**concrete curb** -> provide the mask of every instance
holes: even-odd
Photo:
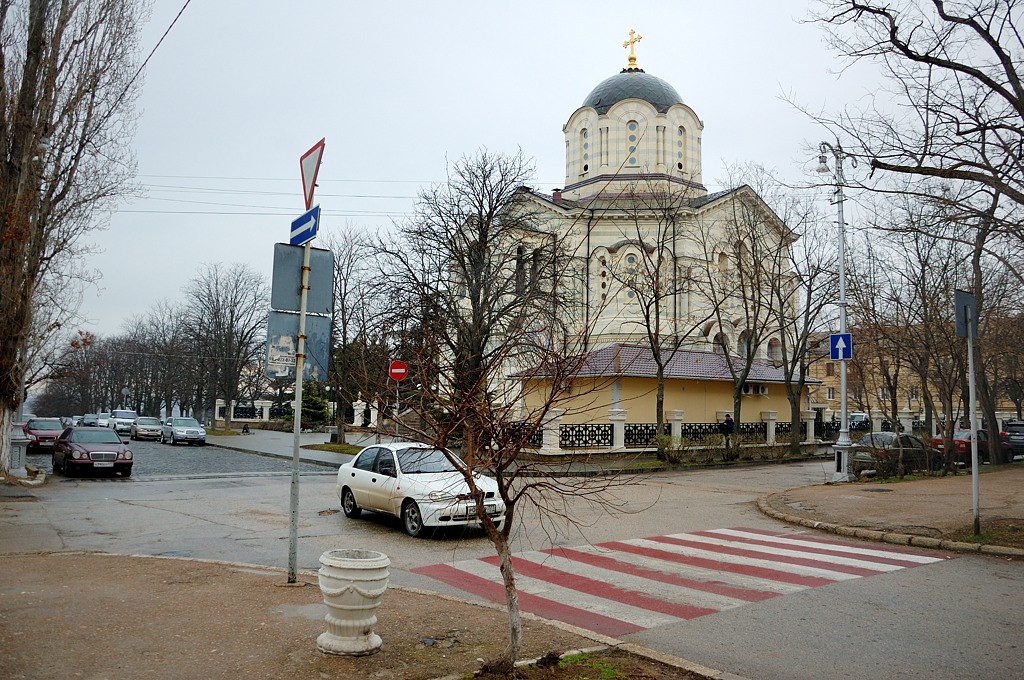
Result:
[[[1024,549],[1007,546],[991,545],[949,540],[901,533],[847,526],[815,520],[781,511],[772,505],[772,500],[781,494],[771,494],[758,499],[757,507],[763,514],[787,523],[844,536],[899,545],[904,545],[957,552],[972,552],[1003,557],[1024,558]]]

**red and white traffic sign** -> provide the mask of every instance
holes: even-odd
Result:
[[[408,367],[403,361],[393,360],[389,366],[389,376],[392,380],[399,381],[404,380],[408,375]]]
[[[303,185],[305,204],[306,209],[309,210],[312,204],[314,191],[316,184],[316,180],[322,157],[325,144],[325,137],[318,142],[308,151],[300,157],[300,165]]]

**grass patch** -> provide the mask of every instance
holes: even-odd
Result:
[[[226,430],[210,428],[205,428],[207,435],[214,436],[227,436],[238,435],[241,433],[236,430]]]
[[[987,545],[995,545],[1006,546],[1024,549],[1024,519],[997,519],[987,520],[982,516],[981,523],[982,533],[975,535],[971,526],[944,536],[945,539]]]
[[[302,446],[307,449],[331,452],[348,455],[354,455],[361,451],[362,447],[357,446],[345,443],[324,443]]]

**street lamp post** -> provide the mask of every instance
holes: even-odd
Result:
[[[840,334],[847,334],[847,313],[845,267],[845,243],[844,198],[843,188],[845,183],[843,172],[843,162],[849,158],[852,166],[856,167],[856,158],[847,155],[837,141],[836,146],[824,141],[820,143],[819,165],[816,172],[823,174],[832,174],[827,162],[827,152],[831,152],[835,161],[834,175],[839,237],[838,242],[838,268],[839,290]],[[835,470],[832,478],[833,482],[850,482],[849,469],[849,449],[850,445],[847,390],[847,361],[840,358],[840,432],[835,444]]]

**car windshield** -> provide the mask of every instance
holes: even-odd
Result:
[[[173,426],[178,427],[200,427],[200,425],[196,419],[192,418],[177,418],[173,420]]]
[[[27,426],[29,429],[38,430],[63,430],[64,428],[59,420],[44,420],[41,419],[37,420],[32,420],[28,421]]]
[[[77,443],[121,443],[120,437],[110,429],[86,429],[78,430],[76,429],[70,437],[70,441]]]
[[[114,411],[113,416],[120,419],[128,419],[133,420],[138,417],[136,411],[124,410]]]
[[[83,422],[95,422],[97,419],[97,415],[93,414],[89,414],[84,416],[83,417]]]
[[[99,413],[98,416],[99,419],[109,419],[111,414],[109,413]]]
[[[400,469],[405,474],[441,473],[458,471],[457,467],[451,462],[442,450],[435,448],[406,448],[397,452]]]
[[[159,418],[149,417],[141,417],[136,419],[136,423],[139,425],[161,425]]]

